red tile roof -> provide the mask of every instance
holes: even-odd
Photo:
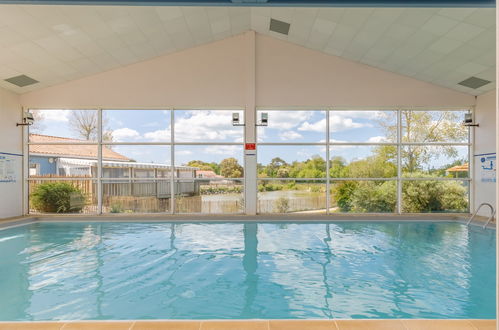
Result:
[[[73,158],[97,159],[98,149],[97,145],[81,145],[80,143],[89,141],[59,137],[36,134],[30,134],[29,139],[30,143],[52,143],[56,142],[71,143],[75,144],[63,145],[29,145],[29,154],[39,154]],[[114,161],[132,161],[129,158],[106,147],[102,147],[103,160]]]
[[[468,165],[467,163],[462,165],[457,165],[446,170],[446,171],[451,172],[467,172],[469,170]]]

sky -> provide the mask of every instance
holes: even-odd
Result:
[[[244,127],[232,125],[232,112],[239,112],[240,122],[244,123],[244,112],[239,110],[175,110],[175,141],[194,143],[243,143]],[[268,113],[268,127],[257,127],[258,143],[326,143],[326,111],[270,111],[262,110],[256,115],[259,120],[262,112]],[[104,131],[112,131],[113,142],[171,142],[171,112],[167,110],[104,110],[103,115]],[[396,112],[392,111],[330,111],[330,142],[395,142],[387,136],[384,126],[396,125]],[[175,164],[182,165],[191,160],[199,160],[218,163],[225,158],[234,157],[243,164],[243,147],[235,145],[211,145],[207,146],[175,146]],[[288,162],[305,160],[315,155],[326,158],[326,146],[262,146],[258,147],[258,163],[268,164],[275,157],[280,157]],[[37,126],[36,133],[63,137],[80,138],[70,127],[71,110],[31,110],[38,112],[43,119]],[[137,145],[135,146],[113,146],[114,150],[139,162],[149,162],[167,164],[171,164],[171,146],[157,146]],[[372,146],[331,146],[330,157],[340,156],[349,162],[371,155],[373,150]],[[449,159],[433,159],[429,166],[450,163]],[[459,158],[466,158],[466,148],[461,148]]]

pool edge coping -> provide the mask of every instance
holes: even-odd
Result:
[[[466,224],[470,215],[461,213],[453,214],[449,213],[445,214],[431,213],[433,214],[408,214],[404,215],[394,214],[361,214],[327,215],[288,214],[278,215],[271,214],[249,215],[207,215],[191,214],[169,215],[170,214],[123,215],[35,215],[11,218],[0,219],[0,230],[36,223],[79,222],[170,222],[193,223],[225,223],[229,222],[234,223],[258,222],[269,223],[275,222],[312,223],[312,221],[320,223],[329,223],[354,221],[361,222],[435,222],[457,222],[462,224]],[[472,224],[474,226],[482,226],[488,218],[481,216],[477,216]],[[487,229],[496,229],[495,221],[488,224]]]

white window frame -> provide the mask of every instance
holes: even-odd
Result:
[[[258,151],[258,146],[267,145],[313,145],[326,147],[326,159],[330,159],[330,147],[337,145],[373,146],[380,145],[397,145],[397,177],[389,178],[331,178],[329,172],[330,163],[326,162],[327,178],[258,178],[256,174],[256,159],[249,160],[248,156],[244,154],[244,178],[224,178],[224,180],[239,180],[243,182],[246,208],[244,213],[249,214],[256,213],[258,191],[254,189],[258,180],[293,180],[298,181],[315,180],[326,181],[326,211],[329,215],[330,203],[330,181],[397,181],[397,208],[395,214],[402,214],[402,184],[407,181],[428,180],[423,178],[403,178],[401,170],[401,148],[406,145],[444,145],[467,146],[469,170],[468,178],[451,178],[439,177],[431,178],[431,181],[451,181],[468,182],[468,210],[474,209],[474,172],[472,159],[474,152],[474,127],[469,129],[468,143],[443,142],[425,143],[401,143],[401,111],[407,110],[418,111],[450,111],[454,110],[469,111],[475,116],[475,108],[470,106],[456,107],[318,107],[259,107],[251,109],[245,109],[239,106],[233,107],[167,107],[129,108],[113,107],[91,108],[87,107],[61,108],[57,110],[91,110],[98,111],[98,141],[93,141],[77,143],[83,145],[94,145],[98,146],[97,178],[81,178],[81,180],[95,181],[97,184],[98,202],[96,214],[102,214],[102,187],[103,181],[116,180],[115,178],[102,178],[102,147],[108,145],[159,145],[170,146],[171,158],[170,162],[175,165],[175,146],[228,145],[238,145],[243,149],[245,143],[256,142]],[[249,135],[256,135],[255,120],[259,111],[280,110],[284,111],[303,110],[326,111],[326,143],[267,143],[255,141],[250,141]],[[244,120],[247,125],[244,130],[243,142],[205,142],[175,142],[175,110],[223,110],[244,111]],[[169,142],[103,142],[102,137],[102,113],[107,110],[165,110],[170,111],[171,138]],[[379,143],[361,142],[351,142],[339,143],[330,141],[330,113],[337,111],[363,111],[361,110],[396,111],[398,132],[396,142]],[[59,142],[33,143],[29,142],[29,130],[25,126],[23,131],[24,149],[24,184],[23,188],[24,214],[29,214],[29,145],[41,144],[46,145],[56,145],[69,144]],[[138,180],[169,180],[171,184],[170,214],[175,214],[175,183],[183,180],[175,177],[175,166],[171,167],[172,174],[170,178],[163,179],[159,178],[137,179]],[[248,164],[254,164],[255,166],[254,173],[248,173]],[[36,178],[37,181],[50,181],[55,179],[45,178]],[[33,107],[28,110],[44,110],[44,108]],[[68,181],[72,178],[60,178],[56,180]],[[205,180],[200,178],[191,178],[190,180]],[[133,182],[136,178],[125,178]],[[247,182],[254,179],[255,182]]]

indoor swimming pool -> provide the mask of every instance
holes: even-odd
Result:
[[[283,222],[59,222],[36,222],[0,231],[0,321],[55,320],[186,319],[344,319],[354,318],[375,319],[405,318],[456,319],[495,319],[495,230],[453,222],[381,222],[353,221],[321,223]]]

